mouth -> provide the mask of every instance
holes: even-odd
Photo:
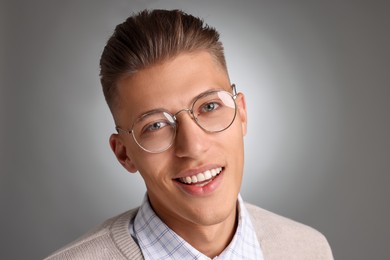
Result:
[[[184,184],[189,185],[193,185],[197,186],[202,187],[208,184],[214,180],[222,171],[224,169],[221,167],[217,167],[219,168],[216,168],[204,171],[205,172],[197,173],[196,175],[188,176],[180,178],[174,179],[177,181]]]

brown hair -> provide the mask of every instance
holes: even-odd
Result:
[[[170,58],[172,58],[183,52],[191,52],[203,50],[208,51],[222,67],[225,70],[227,70],[222,43],[219,40],[219,33],[213,28],[204,23],[201,19],[185,13],[179,10],[153,10],[151,11],[145,10],[129,18],[121,24],[117,25],[113,34],[109,39],[105,47],[100,60],[100,77],[104,95],[108,105],[112,113],[116,106],[116,84],[118,80],[124,76],[133,74],[138,71]]]

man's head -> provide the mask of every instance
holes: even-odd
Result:
[[[115,120],[116,118],[115,111],[119,104],[117,98],[117,82],[122,78],[134,74],[136,72],[174,57],[182,53],[192,53],[198,51],[207,51],[223,69],[227,71],[223,48],[222,44],[219,40],[219,34],[215,29],[208,26],[200,19],[178,10],[166,11],[168,10],[157,10],[149,11],[145,10],[134,16],[129,17],[124,23],[118,25],[103,51],[100,62],[101,71],[100,73],[103,90],[106,100]]]
[[[246,132],[246,108],[243,94],[234,95],[227,72],[221,44],[218,40],[218,33],[206,26],[197,18],[175,11],[156,11],[151,13],[145,12],[131,18],[117,28],[103,54],[102,63],[102,81],[107,100],[115,114],[115,120],[118,128],[123,129],[110,137],[110,145],[120,163],[130,172],[139,171],[146,184],[149,199],[158,216],[172,229],[184,238],[193,231],[194,227],[215,225],[223,223],[228,233],[235,222],[237,196],[239,192],[243,173],[243,137]],[[173,138],[173,144],[168,147],[165,138]]]

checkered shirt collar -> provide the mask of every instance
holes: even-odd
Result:
[[[143,202],[133,222],[130,226],[130,233],[140,248],[146,260],[153,259],[187,259],[210,260],[210,258],[204,255],[189,244],[172,230],[156,215],[149,202],[146,194]],[[262,260],[263,256],[256,234],[241,196],[239,194],[238,199],[239,210],[238,213],[239,214],[237,230],[232,240],[228,246],[221,254],[213,259],[257,259]]]

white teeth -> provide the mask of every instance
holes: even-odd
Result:
[[[201,187],[205,186],[206,185],[212,181],[211,179],[209,180],[201,183],[197,183],[194,185]]]
[[[218,168],[213,169],[209,170],[204,171],[206,172],[196,174],[196,175],[180,178],[180,181],[188,184],[192,184],[194,183],[206,181],[211,179],[219,174],[222,170],[222,168],[220,167]]]
[[[211,172],[208,170],[205,172],[204,173],[205,179],[209,179],[212,178]]]
[[[196,178],[197,176],[197,181],[200,182],[204,181],[205,179],[205,178],[204,174],[201,173],[197,174]]]

